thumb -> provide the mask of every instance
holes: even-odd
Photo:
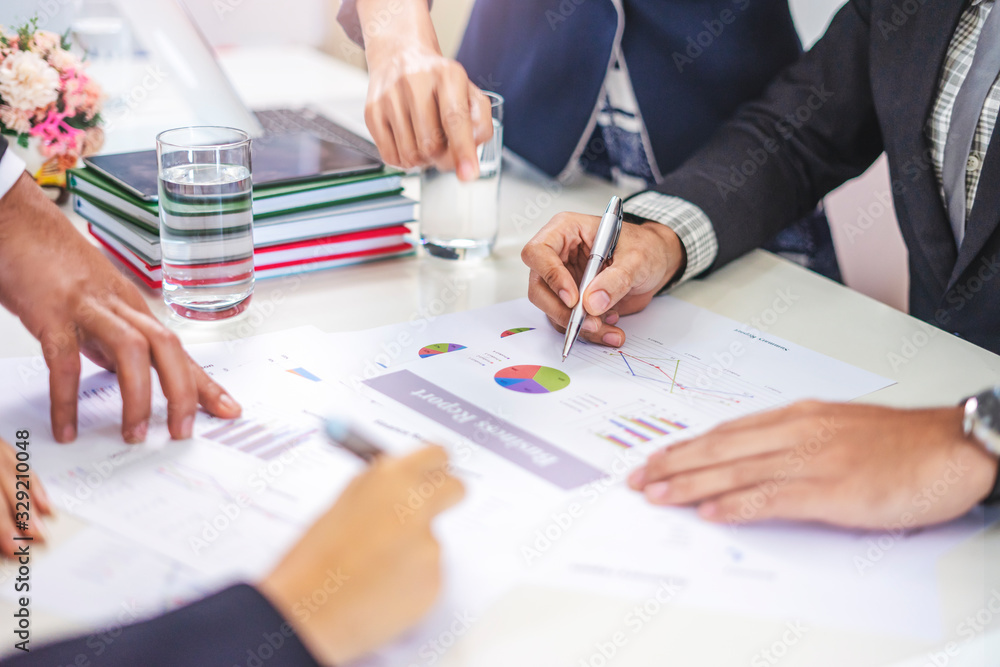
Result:
[[[628,253],[616,254],[612,265],[600,272],[588,287],[583,296],[584,307],[588,314],[595,316],[601,316],[636,288],[644,286],[647,281],[648,272],[640,252],[633,251]]]

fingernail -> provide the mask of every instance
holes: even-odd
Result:
[[[132,430],[126,437],[126,441],[130,444],[135,444],[143,442],[145,440],[148,430],[148,421],[143,421]]]
[[[40,519],[42,518],[36,516],[32,521],[34,525],[34,531],[39,537],[40,541],[45,541],[48,536],[48,530],[46,524]]]
[[[572,308],[574,305],[571,294],[566,290],[564,289],[559,291],[558,295],[562,301],[567,307]]]
[[[645,487],[645,494],[648,499],[652,501],[661,501],[665,499],[669,490],[669,482],[663,481],[659,481],[651,484]]]
[[[627,479],[629,486],[635,489],[641,489],[645,480],[645,467],[641,467],[634,470],[629,474]]]
[[[193,427],[195,416],[193,415],[188,415],[183,421],[181,427],[181,439],[187,439],[191,437],[193,432]]]
[[[716,516],[718,512],[718,505],[714,502],[707,502],[701,504],[698,509],[698,514],[704,518],[710,518]]]
[[[470,181],[476,179],[476,168],[472,161],[465,159],[460,162],[458,170],[459,179],[465,181]]]
[[[583,331],[593,333],[599,330],[599,323],[594,319],[588,316],[584,321],[581,327]]]
[[[617,333],[612,332],[604,335],[602,341],[607,345],[614,347],[618,347],[622,344],[622,340],[621,335]]]
[[[76,433],[75,425],[67,424],[61,428],[57,439],[61,443],[70,443],[75,439]]]
[[[603,313],[610,305],[610,298],[606,291],[599,290],[590,295],[589,302],[591,312],[596,313]]]
[[[619,321],[620,317],[618,313],[613,310],[606,315],[604,319],[605,323],[611,325],[615,325]]]
[[[223,393],[219,399],[220,406],[227,412],[235,412],[240,410],[240,406],[232,397],[227,394]]]

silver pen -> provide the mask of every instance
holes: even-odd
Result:
[[[383,455],[384,451],[377,445],[358,433],[347,419],[335,418],[326,419],[325,426],[326,433],[332,442],[361,459],[367,464],[371,464],[377,457]]]
[[[589,259],[579,285],[579,299],[572,311],[566,331],[562,356],[563,362],[567,358],[579,334],[586,315],[583,305],[583,294],[600,271],[606,262],[610,261],[615,250],[622,227],[623,209],[622,200],[617,196],[612,196],[599,225]]]

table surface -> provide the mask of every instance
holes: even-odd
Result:
[[[520,248],[555,212],[568,211],[601,212],[615,187],[588,177],[564,188],[514,160],[506,163],[501,190],[500,233],[495,255],[479,263],[457,264],[422,256],[257,282],[251,313],[239,323],[203,327],[170,319],[158,293],[141,288],[155,313],[170,324],[186,343],[206,342],[224,337],[253,335],[311,323],[326,331],[358,330],[401,321],[444,307],[448,313],[484,306],[526,295],[527,270],[519,259]],[[1000,357],[765,252],[756,251],[703,279],[689,282],[673,292],[676,297],[739,321],[755,322],[766,331],[896,381],[894,385],[862,400],[896,406],[949,404],[1000,379]],[[573,664],[594,649],[593,643],[618,628],[628,600],[523,585],[505,597],[441,659],[441,665],[523,665],[518,656],[534,653],[533,665]],[[308,48],[240,49],[223,55],[223,64],[250,107],[311,104],[357,130],[363,130],[362,112],[366,86],[365,74]],[[755,653],[781,635],[784,623],[706,610],[668,609],[613,659],[616,665],[660,664],[666,654],[685,665],[750,664]],[[782,661],[783,665],[878,665],[925,656],[931,645],[913,640],[815,628]],[[942,558],[939,568],[945,628],[955,628],[964,615],[982,607],[983,591],[1000,586],[1000,567],[985,568],[983,540],[978,538]],[[164,122],[162,105],[153,112],[138,108],[109,142],[110,149],[133,148]],[[21,356],[39,353],[39,346],[12,315],[0,311],[0,356]],[[35,638],[66,628],[66,623],[41,615],[36,619]],[[74,530],[75,518],[62,516],[52,530],[55,544]],[[991,530],[985,537],[992,549],[1000,540],[1000,533]],[[995,664],[955,660],[948,664]]]

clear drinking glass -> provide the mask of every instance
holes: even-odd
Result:
[[[217,320],[243,313],[250,303],[254,282],[252,194],[250,137],[241,130],[223,127],[188,127],[161,132],[157,137],[157,151],[159,184],[160,240],[162,256],[162,289],[165,302],[174,312],[188,319]]]
[[[480,175],[476,181],[460,182],[454,171],[444,172],[429,167],[423,174],[421,184],[421,210],[420,231],[423,245],[432,256],[448,259],[471,259],[487,257],[491,252],[497,237],[503,125],[503,98],[496,93],[483,91],[491,101],[493,137],[478,147]]]

